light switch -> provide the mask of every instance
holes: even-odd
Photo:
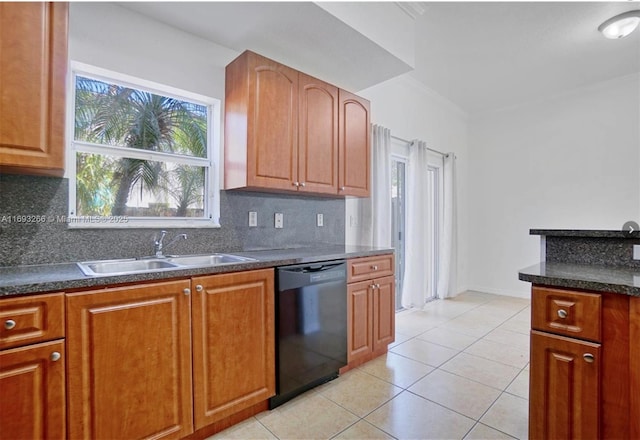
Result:
[[[253,211],[250,211],[249,214],[249,227],[257,227],[257,212]]]
[[[634,245],[633,248],[633,259],[636,260],[640,260],[640,245]]]
[[[323,218],[323,214],[319,213],[317,215],[317,226],[319,227],[323,227],[324,225]]]
[[[275,216],[274,227],[280,229],[278,228],[283,228],[283,213],[275,213]]]

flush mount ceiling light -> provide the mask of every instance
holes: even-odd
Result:
[[[625,37],[634,31],[640,23],[640,10],[632,10],[627,12],[617,15],[607,20],[598,27],[598,31],[602,32],[605,37],[611,39],[617,39]]]

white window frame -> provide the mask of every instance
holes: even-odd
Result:
[[[69,194],[67,224],[69,228],[76,229],[159,228],[220,228],[220,179],[222,168],[220,161],[221,117],[221,100],[179,89],[71,60],[67,101],[67,133],[68,145],[66,157],[66,176],[69,180]],[[207,158],[189,157],[114,146],[98,145],[75,140],[75,82],[78,75],[137,89],[178,99],[184,99],[208,107],[207,133],[209,149]],[[168,217],[126,217],[116,218],[108,216],[76,216],[76,156],[78,152],[101,153],[105,154],[114,153],[119,155],[122,151],[126,151],[128,157],[146,160],[159,160],[196,166],[205,167],[205,191],[206,197],[203,218]]]

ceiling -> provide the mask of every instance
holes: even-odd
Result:
[[[415,35],[415,61],[413,66],[312,2],[165,2],[119,3],[125,7],[240,52],[248,48],[350,90],[357,91],[402,74],[407,73],[470,114],[508,107],[610,79],[640,72],[640,31],[620,40],[607,40],[596,30],[599,24],[616,14],[640,7],[637,2],[453,2],[417,3],[412,17]]]

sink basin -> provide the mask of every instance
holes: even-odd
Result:
[[[256,259],[239,256],[227,254],[211,254],[209,255],[194,255],[174,256],[167,258],[167,260],[181,266],[198,267],[215,266],[220,265],[256,261]]]
[[[145,260],[124,259],[120,260],[109,260],[88,262],[76,263],[85,275],[118,275],[136,273],[153,272],[165,270],[175,269],[179,266],[166,260],[155,259]]]
[[[76,263],[84,274],[90,276],[123,275],[137,273],[148,273],[187,268],[208,267],[254,261],[257,261],[252,258],[245,257],[228,254],[210,254],[208,255],[193,255],[173,256],[165,258],[133,259],[107,260],[98,261],[80,262]]]

